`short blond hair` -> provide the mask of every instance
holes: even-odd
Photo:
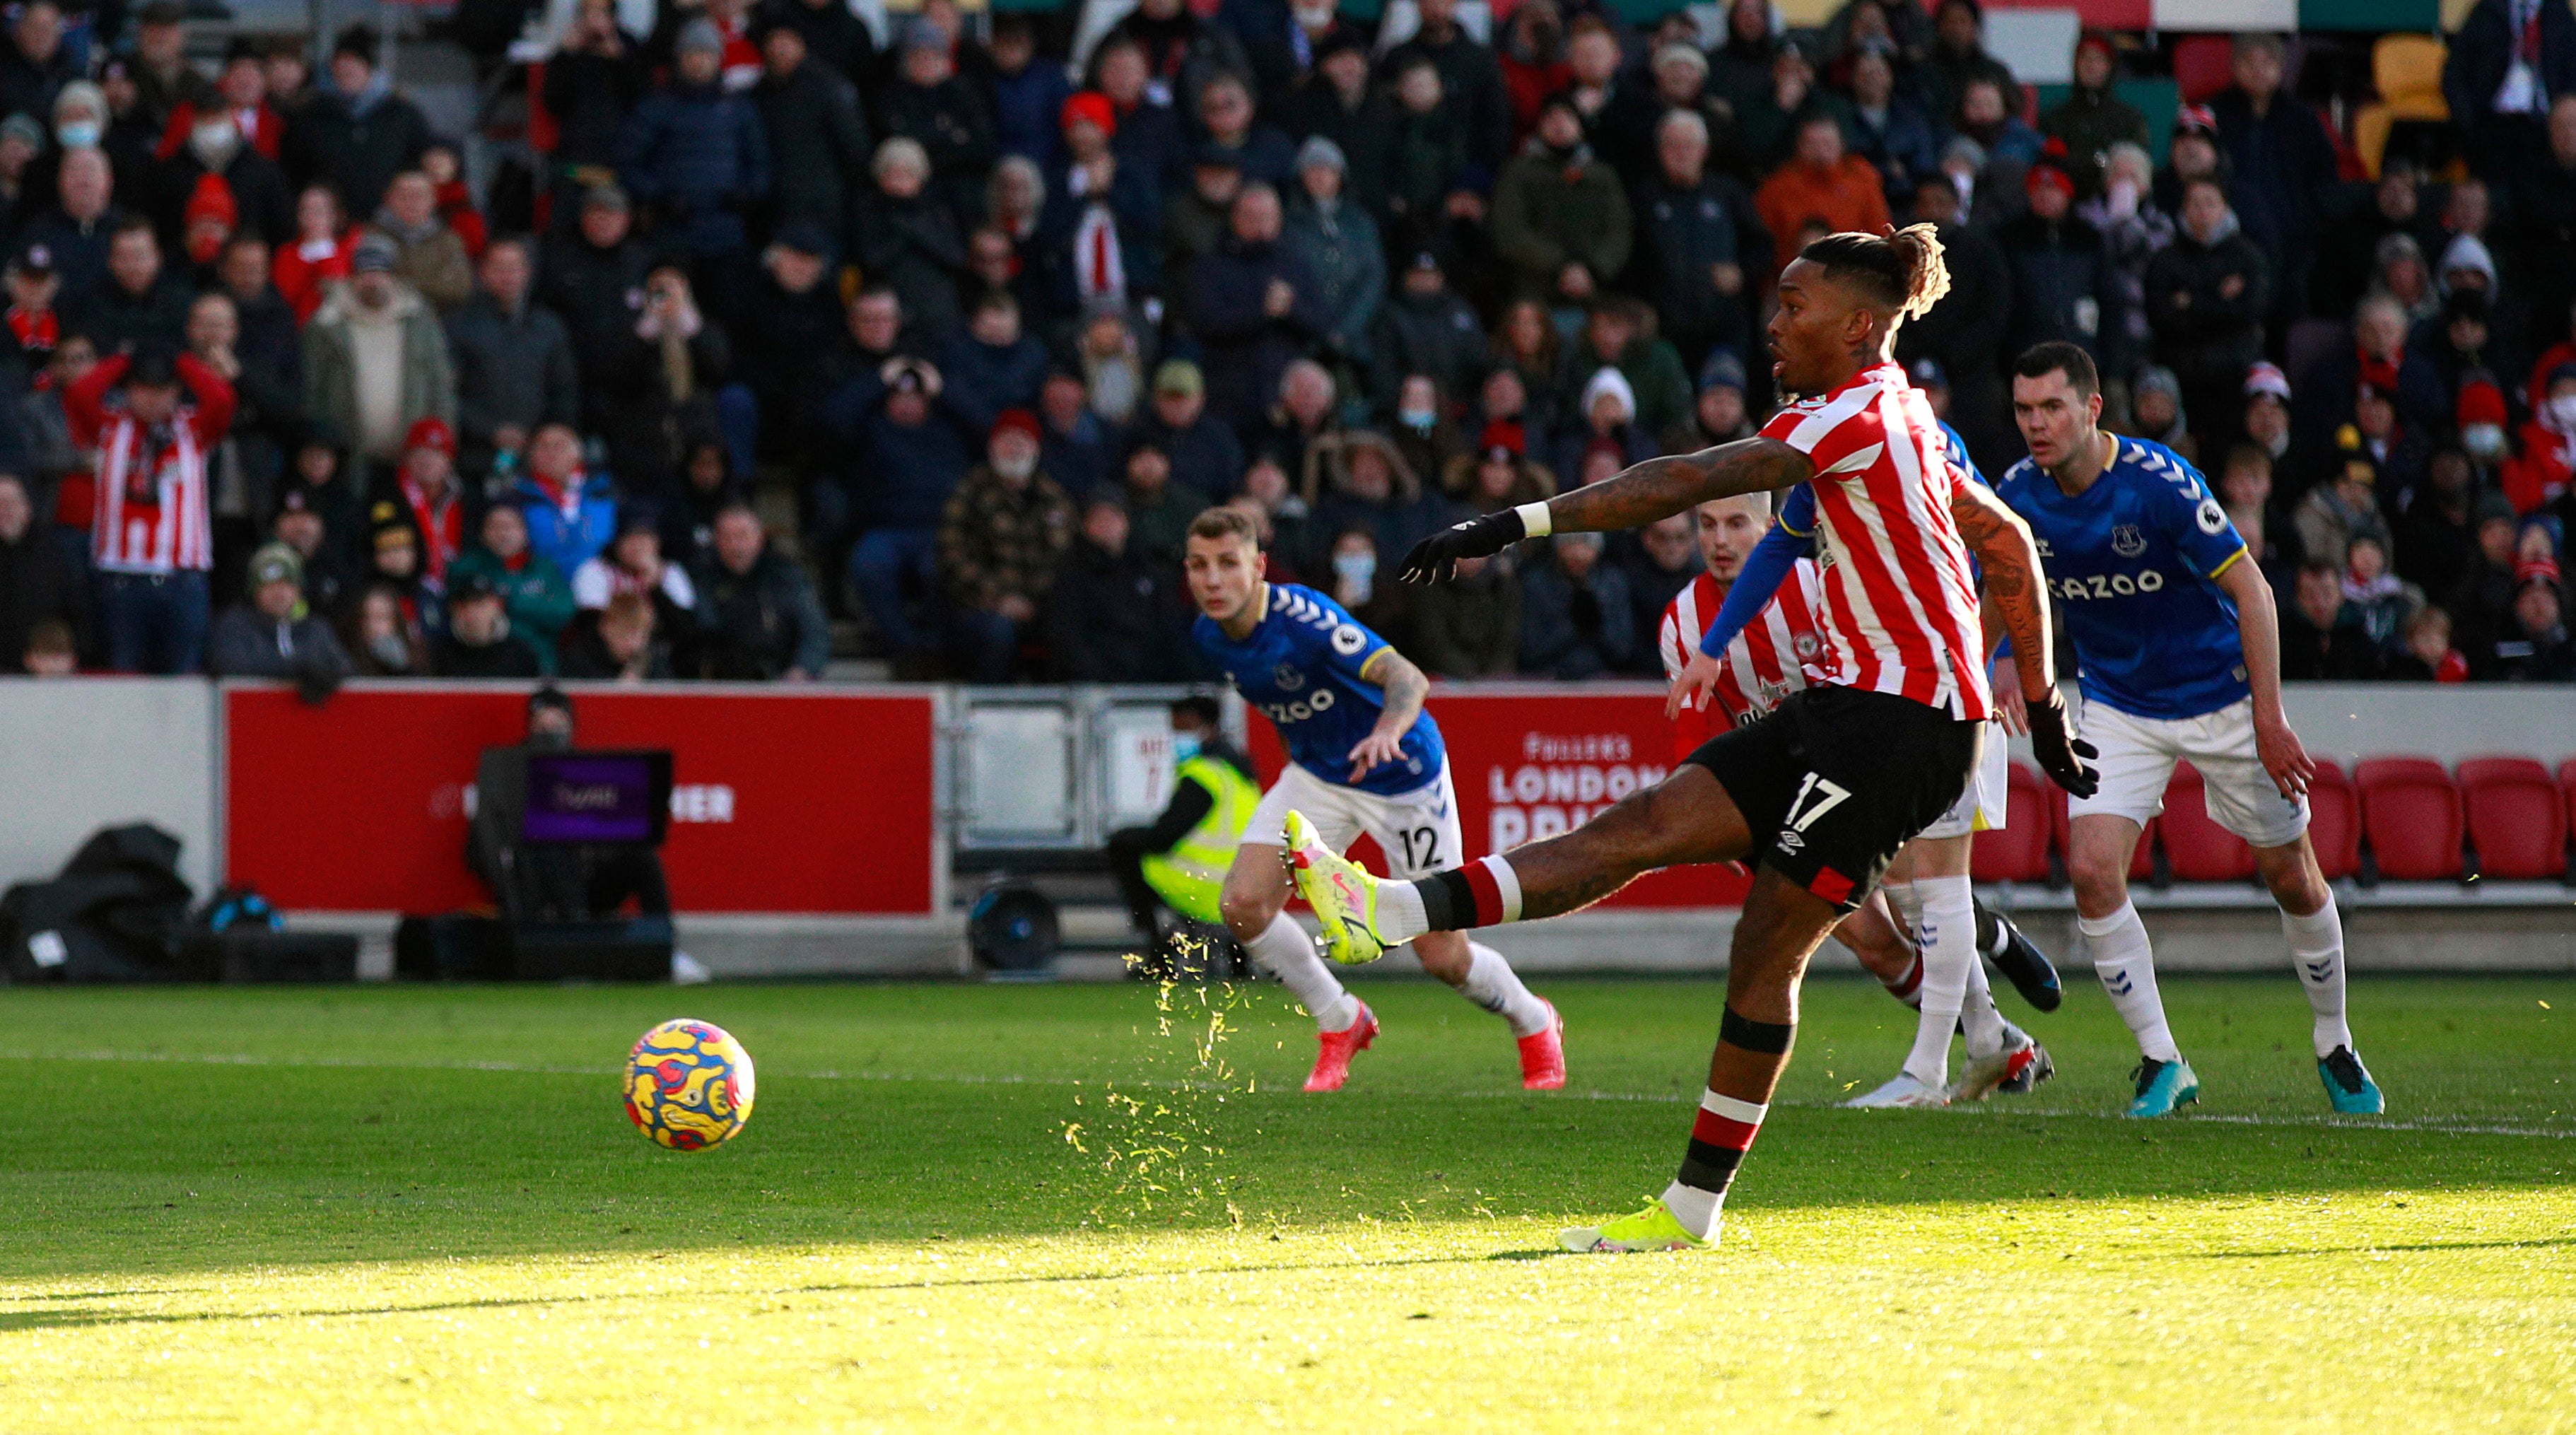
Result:
[[[1259,545],[1258,529],[1252,518],[1239,508],[1227,504],[1203,510],[1191,523],[1187,531],[1188,537],[1215,540],[1238,538],[1244,543],[1257,549]]]

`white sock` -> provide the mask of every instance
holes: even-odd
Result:
[[[1982,961],[1972,957],[1968,969],[1968,978],[1961,1015],[1966,1051],[1971,1058],[1992,1056],[2007,1050],[2006,1025],[1994,1001]]]
[[[2302,917],[2284,911],[2281,916],[2283,930],[2314,1017],[2313,1044],[2320,1059],[2340,1046],[2350,1046],[2353,1039],[2346,1020],[2346,978],[2342,936],[2337,905],[2330,893],[2326,904],[2314,913]]]
[[[1903,882],[1886,881],[1881,884],[1881,889],[1901,932],[1908,941],[1920,945],[1919,929],[1922,918],[1922,904],[1916,887],[1911,881]]]
[[[1549,1006],[1526,988],[1501,953],[1479,943],[1469,942],[1470,966],[1466,981],[1458,990],[1466,999],[1505,1020],[1515,1038],[1526,1037],[1547,1029],[1552,1020]]]
[[[1662,1196],[1663,1203],[1684,1229],[1702,1240],[1709,1239],[1719,1226],[1725,1194],[1687,1186],[1677,1180],[1668,1185]]]
[[[1245,947],[1255,963],[1280,979],[1315,1018],[1321,1031],[1347,1030],[1358,1018],[1360,1003],[1349,994],[1318,955],[1311,937],[1284,911]]]
[[[1430,930],[1421,894],[1411,881],[1386,880],[1378,883],[1376,912],[1373,929],[1385,946],[1392,948]]]
[[[2078,917],[2078,928],[2085,940],[2103,988],[2138,1041],[2142,1055],[2165,1062],[2180,1059],[2159,998],[2148,934],[2132,903],[2124,902],[2121,908],[2104,918]]]
[[[1929,1086],[1946,1085],[1948,1052],[1953,1031],[1958,1025],[1965,1005],[1971,969],[1977,965],[1971,881],[1963,876],[1924,879],[1911,884],[1920,902],[1921,955],[1924,963],[1918,1031],[1904,1070]]]

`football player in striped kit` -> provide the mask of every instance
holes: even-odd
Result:
[[[1807,485],[1817,501],[1826,682],[1792,694],[1767,717],[1714,738],[1656,787],[1623,800],[1576,830],[1416,882],[1380,881],[1318,845],[1291,844],[1299,891],[1314,904],[1333,955],[1359,959],[1419,934],[1557,915],[1602,899],[1645,871],[1679,863],[1751,860],[1759,864],[1732,942],[1725,1007],[1693,1131],[1676,1179],[1637,1214],[1561,1233],[1570,1250],[1626,1252],[1709,1248],[1719,1236],[1724,1197],[1763,1120],[1795,1035],[1798,988],[1809,958],[1830,929],[1868,897],[1905,843],[1952,807],[1974,772],[1992,704],[1971,548],[2018,667],[2036,757],[2070,794],[2090,795],[2096,783],[2058,691],[2039,556],[2022,520],[1950,464],[1930,405],[1890,355],[1898,327],[1946,294],[1949,279],[1932,225],[1915,225],[1886,237],[1844,232],[1810,242],[1782,273],[1767,334],[1781,390],[1814,396],[1781,410],[1757,437],[1639,463],[1611,480],[1458,524],[1419,543],[1400,570],[1412,581],[1448,581],[1461,563],[1533,536],[1640,526],[1717,498]]]
[[[2035,1007],[2054,1011],[2062,995],[2054,968],[2008,919],[1975,901],[1966,872],[1966,839],[1978,823],[2001,825],[2003,780],[1973,782],[1949,814],[1906,848],[1881,889],[1837,925],[1834,935],[1894,996],[1920,1013],[1917,1049],[1907,1064],[1939,1063],[1922,1074],[1909,1072],[1847,1104],[1858,1106],[1936,1106],[2003,1093],[2024,1094],[2054,1073],[2048,1053],[1996,1010],[1978,954],[1992,955]],[[1825,680],[1816,611],[1822,599],[1818,569],[1804,552],[1812,540],[1812,504],[1773,522],[1767,493],[1711,501],[1695,513],[1705,570],[1668,605],[1659,645],[1672,690],[1666,712],[1676,723],[1677,762],[1717,733],[1764,717],[1791,693]],[[1969,915],[1946,948],[1923,938],[1918,902],[1898,900],[1937,883],[1947,911],[1952,896]],[[1956,1085],[1946,1082],[1947,1045],[1955,1027],[1968,1037],[1970,1066]],[[2005,759],[2001,743],[1990,743],[1981,757],[1981,768],[1998,768]],[[1927,982],[1931,958],[1938,955],[1944,967]]]

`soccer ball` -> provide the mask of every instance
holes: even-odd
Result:
[[[649,1029],[632,1049],[626,1073],[626,1111],[632,1121],[647,1136],[664,1147],[685,1152],[706,1149],[730,1139],[742,1129],[753,1109],[755,1081],[753,1063],[741,1043],[719,1027],[689,1019],[674,1019]]]

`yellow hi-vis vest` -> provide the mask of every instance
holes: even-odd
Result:
[[[1261,796],[1259,788],[1236,767],[1220,758],[1202,754],[1182,762],[1176,772],[1176,782],[1197,782],[1211,794],[1214,803],[1207,815],[1166,853],[1147,854],[1142,860],[1142,873],[1149,886],[1173,909],[1199,922],[1220,921],[1220,899],[1226,874]]]

